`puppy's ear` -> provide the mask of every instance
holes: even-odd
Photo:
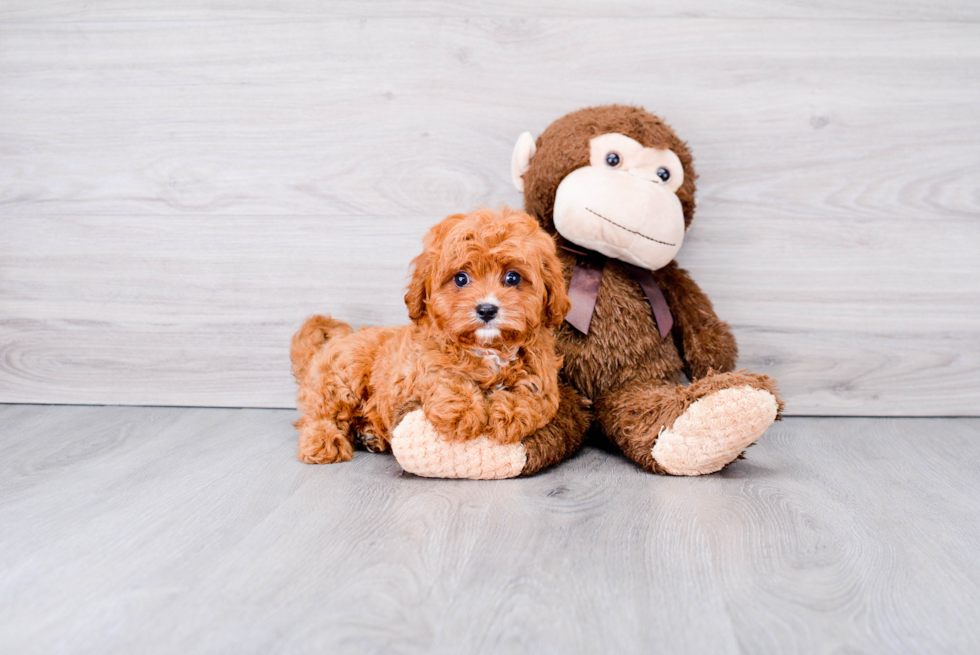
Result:
[[[437,263],[445,242],[453,227],[466,217],[462,214],[456,214],[448,217],[430,228],[423,239],[424,251],[412,261],[412,274],[405,298],[405,302],[408,308],[410,319],[417,324],[427,314],[426,305],[433,281],[432,277],[438,274]],[[439,280],[434,282],[439,285]]]
[[[556,253],[556,247],[553,239],[542,231],[539,237],[542,243],[543,276],[546,294],[544,316],[544,323],[548,328],[557,329],[571,309],[571,302],[567,292],[564,276],[563,266]]]
[[[428,278],[429,259],[427,250],[412,260],[412,276],[404,299],[408,309],[409,317],[417,325],[425,315],[426,311],[427,289],[426,282]]]

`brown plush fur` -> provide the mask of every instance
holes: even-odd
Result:
[[[663,473],[649,455],[661,428],[669,427],[698,398],[724,388],[746,385],[776,393],[774,381],[763,375],[731,373],[737,360],[737,347],[728,325],[715,315],[711,302],[686,272],[673,262],[653,273],[666,298],[675,320],[671,335],[661,340],[648,301],[639,285],[616,260],[609,259],[605,268],[589,332],[585,336],[565,322],[557,333],[559,352],[565,357],[562,375],[578,392],[593,402],[599,427],[629,457],[649,471]],[[554,195],[563,178],[575,169],[589,164],[589,139],[613,131],[634,139],[646,147],[669,148],[678,156],[684,168],[684,182],[677,193],[684,212],[685,225],[689,227],[694,217],[695,170],[689,149],[664,122],[640,108],[614,105],[579,110],[556,121],[540,136],[528,170],[524,175],[526,208],[553,234]],[[554,424],[567,426],[566,440],[576,444],[582,440],[578,432],[587,416],[580,403],[562,402]],[[576,256],[560,250],[569,281]],[[689,387],[680,386],[683,373],[693,380]]]
[[[583,109],[564,116],[551,124],[536,141],[537,150],[531,161],[531,167],[523,176],[525,187],[525,210],[538,218],[546,229],[553,230],[552,222],[555,194],[560,183],[572,171],[589,163],[589,142],[593,137],[608,133],[619,133],[634,139],[644,146],[672,150],[681,161],[684,171],[684,182],[677,192],[684,212],[685,224],[688,228],[694,216],[696,175],[693,168],[693,159],[686,145],[661,119],[637,107],[613,105]]]
[[[592,420],[588,407],[590,403],[579,395],[574,388],[562,382],[559,387],[560,393],[559,406],[555,416],[550,422],[523,441],[526,452],[526,463],[520,475],[528,476],[572,456],[580,447]]]
[[[486,434],[500,444],[515,443],[547,425],[555,415],[559,404],[558,372],[562,360],[555,354],[554,331],[570,307],[553,241],[528,214],[504,208],[500,211],[484,210],[451,216],[433,227],[426,236],[424,252],[413,261],[414,271],[406,297],[412,326],[363,328],[355,333],[345,324],[323,316],[312,316],[293,338],[291,353],[294,373],[300,385],[298,403],[303,415],[295,424],[300,432],[299,457],[310,464],[350,460],[357,433],[375,450],[387,449],[392,428],[409,409],[421,406],[431,424],[448,439],[466,440]],[[501,308],[491,324],[480,321],[475,309],[489,298]],[[517,271],[523,279],[516,287],[504,284],[507,271]],[[469,282],[460,288],[453,279],[461,271],[467,274]],[[478,333],[478,329],[496,328],[496,334]]]
[[[710,370],[706,377],[694,381],[688,386],[666,385],[658,381],[646,381],[624,388],[617,393],[603,395],[597,403],[598,420],[607,436],[629,457],[650,472],[665,473],[652,458],[651,452],[662,427],[670,427],[697,400],[713,392],[734,387],[746,386],[763,389],[777,395],[774,381],[767,376],[749,373],[742,371],[717,374]]]

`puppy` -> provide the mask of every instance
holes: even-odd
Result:
[[[303,415],[297,422],[300,459],[308,463],[328,463],[350,460],[357,436],[372,451],[388,451],[391,431],[407,412],[421,407],[428,421],[449,440],[468,440],[484,435],[501,444],[517,443],[553,419],[559,403],[558,374],[562,359],[555,354],[553,333],[571,307],[553,239],[527,213],[504,208],[497,211],[486,209],[450,216],[430,229],[424,239],[424,252],[413,260],[413,273],[405,299],[412,325],[363,328],[354,332],[349,325],[323,316],[310,317],[291,341],[292,371],[299,384],[298,405]]]

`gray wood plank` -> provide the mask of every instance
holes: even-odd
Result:
[[[326,310],[359,324],[400,323],[403,274],[424,227],[443,215],[477,205],[522,202],[509,183],[508,162],[514,137],[525,128],[536,132],[569,109],[598,102],[635,101],[665,115],[692,144],[700,170],[698,218],[681,258],[737,330],[745,366],[778,377],[796,414],[974,415],[980,412],[980,262],[980,195],[980,39],[973,4],[834,3],[816,8],[792,2],[759,2],[733,9],[728,5],[603,4],[597,19],[589,2],[552,5],[431,3],[396,10],[388,3],[291,4],[255,2],[237,4],[5,3],[0,9],[0,350],[0,401],[252,406],[288,406],[293,401],[284,344],[304,315]]]
[[[0,122],[5,125],[0,208],[12,216],[191,214],[443,215],[478,204],[520,201],[509,180],[509,153],[519,132],[540,129],[576,107],[607,102],[636,102],[666,116],[692,145],[701,174],[700,198],[705,211],[746,219],[788,216],[933,219],[976,215],[980,133],[975,117],[980,106],[980,26],[973,23],[859,22],[763,20],[726,20],[538,19],[513,30],[490,19],[427,20],[337,20],[234,23],[137,22],[84,25],[0,22],[6,47],[0,60]]]
[[[427,480],[404,474],[390,456],[359,453],[351,463],[313,468],[294,460],[293,411],[257,410],[0,406],[0,651],[17,653],[248,652],[551,652],[970,653],[980,647],[974,609],[980,601],[980,500],[980,422],[976,419],[789,419],[775,426],[742,460],[714,477],[689,479],[648,476],[615,454],[591,448],[551,471],[526,480],[476,482]]]
[[[409,263],[431,218],[235,217],[197,216],[155,221],[117,217],[14,220],[0,247],[0,402],[30,402],[293,407],[295,386],[289,373],[288,340],[304,318],[319,310],[359,325],[406,323],[402,297]],[[711,218],[694,229],[681,259],[714,299],[720,314],[732,322],[741,346],[741,365],[778,378],[794,414],[975,414],[980,408],[980,356],[975,347],[980,328],[980,276],[949,283],[977,267],[974,243],[980,243],[980,221],[949,222],[957,236],[937,235],[927,223],[894,219],[888,231],[843,220],[766,222],[747,227]],[[913,243],[921,247],[896,260],[894,255]]]
[[[329,15],[337,17],[403,17],[407,18],[472,17],[525,17],[544,16],[658,18],[676,17],[685,18],[723,17],[732,18],[805,18],[859,20],[980,21],[980,9],[973,3],[964,0],[923,3],[910,0],[897,0],[888,3],[850,0],[830,0],[818,4],[786,0],[747,0],[736,5],[718,0],[692,0],[682,3],[653,3],[642,0],[537,0],[533,2],[510,0],[488,3],[475,0],[430,0],[408,3],[395,0],[335,0],[328,4]],[[321,19],[325,13],[324,4],[315,0],[296,0],[286,3],[269,0],[237,0],[233,2],[200,4],[189,0],[153,1],[105,0],[80,4],[65,0],[6,0],[0,7],[0,20],[69,22],[144,21],[149,11],[160,20],[177,21],[201,21],[226,20],[253,21],[291,19]]]

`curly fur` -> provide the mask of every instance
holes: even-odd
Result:
[[[555,354],[554,333],[570,307],[553,239],[539,227],[536,220],[523,212],[503,208],[498,211],[484,209],[448,217],[426,233],[423,252],[413,262],[413,273],[405,298],[412,324],[407,326],[363,328],[355,332],[346,324],[321,315],[309,318],[292,340],[291,355],[294,375],[299,383],[298,404],[303,415],[297,422],[300,459],[310,464],[350,460],[358,434],[376,450],[388,449],[392,427],[409,411],[420,406],[429,422],[447,439],[468,440],[484,435],[501,444],[516,443],[548,424],[558,411],[560,358]],[[491,299],[500,309],[491,323],[480,321],[475,308]],[[507,286],[503,278],[512,269],[523,277],[518,286]],[[452,281],[459,271],[467,273],[470,283],[460,288]]]

